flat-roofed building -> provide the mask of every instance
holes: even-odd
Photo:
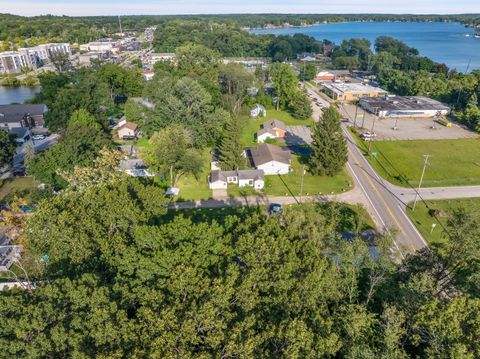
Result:
[[[0,73],[6,73],[8,74],[21,72],[23,68],[29,67],[29,61],[27,56],[18,52],[12,51],[8,51],[0,53]]]
[[[431,118],[437,116],[448,115],[451,109],[447,106],[440,102],[426,97],[418,96],[386,96],[382,97],[370,97],[361,99],[359,105],[367,111],[372,113],[376,113],[380,117],[404,117],[427,118]]]
[[[367,84],[359,83],[350,83],[337,82],[333,83],[325,83],[323,88],[325,93],[333,99],[341,101],[352,101],[367,97],[385,96],[387,93],[386,91],[380,88],[371,86]]]

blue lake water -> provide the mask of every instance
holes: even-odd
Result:
[[[349,23],[341,23],[321,24],[313,26],[297,28],[259,29],[252,30],[253,33],[261,34],[290,35],[297,33],[303,33],[319,40],[327,39],[339,44],[345,39],[354,38],[367,38],[373,43],[378,36],[385,35],[401,40],[410,46],[417,48],[422,56],[426,56],[438,62],[447,64],[451,69],[455,68],[459,71],[466,72],[470,60],[469,72],[473,69],[480,69],[480,39],[466,36],[475,34],[474,30],[457,23],[421,23],[413,22],[407,23],[385,22],[351,22]]]
[[[25,86],[16,87],[0,86],[0,105],[15,103],[22,103],[26,100],[32,98],[36,93],[40,91],[40,87],[23,87]]]

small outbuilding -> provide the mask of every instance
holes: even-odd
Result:
[[[254,118],[265,117],[267,114],[266,108],[262,105],[258,104],[256,104],[254,108],[251,110],[250,115]]]

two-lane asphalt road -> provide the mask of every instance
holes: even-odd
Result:
[[[347,142],[349,155],[348,158],[347,167],[355,182],[361,189],[366,198],[369,205],[369,211],[377,225],[382,228],[395,234],[395,245],[402,253],[409,252],[414,252],[428,245],[427,244],[412,222],[407,216],[400,200],[390,188],[389,183],[384,181],[375,171],[364,157],[347,128],[342,126]]]
[[[379,228],[392,232],[395,236],[395,246],[401,253],[414,252],[428,245],[425,240],[405,213],[405,206],[403,202],[407,197],[409,198],[413,195],[408,190],[406,195],[401,196],[401,192],[392,187],[390,183],[382,179],[371,166],[363,155],[349,131],[346,125],[341,125],[348,145],[348,158],[347,167],[355,183],[362,191],[368,205],[369,212]],[[311,86],[307,85],[306,88],[310,97],[316,99],[316,102],[322,102],[327,108],[329,104],[326,99],[319,95]],[[343,115],[348,121],[348,114],[343,113],[342,108],[339,108]]]

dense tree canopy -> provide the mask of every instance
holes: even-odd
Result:
[[[7,131],[1,130],[0,131],[0,166],[2,166],[6,163],[10,163],[12,160],[15,153],[16,146],[16,142],[13,135],[9,134]]]

